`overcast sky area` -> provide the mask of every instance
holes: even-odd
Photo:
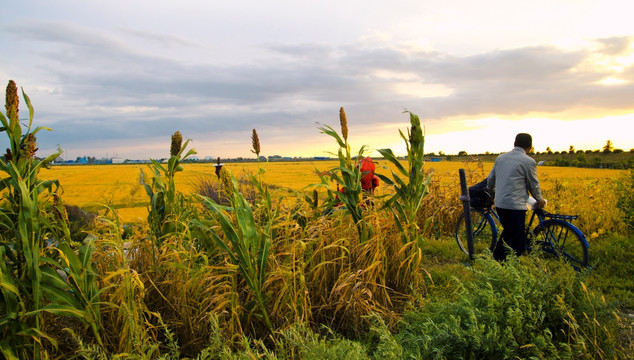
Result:
[[[387,148],[404,155],[404,146],[398,130],[406,132],[410,121],[405,109],[419,115],[426,130],[425,152],[454,154],[462,150],[473,153],[510,151],[516,132],[531,132],[536,150],[601,149],[608,140],[626,152],[634,147],[634,7],[629,0],[437,1],[297,1],[107,0],[4,1],[0,2],[0,74],[4,88],[11,78],[30,98],[35,110],[34,125],[53,129],[38,133],[39,155],[50,154],[60,145],[67,160],[82,155],[136,159],[169,157],[170,135],[179,130],[201,157],[251,157],[251,131],[257,128],[263,155],[322,156],[337,149],[333,139],[319,132],[320,123],[339,130],[339,107],[345,107],[353,152],[366,144],[370,149]],[[28,111],[21,96],[20,118],[28,119]],[[7,147],[7,137],[1,134],[0,146]]]

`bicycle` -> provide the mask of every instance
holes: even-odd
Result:
[[[536,248],[549,255],[566,260],[577,270],[588,267],[589,259],[589,244],[585,236],[571,221],[579,217],[574,215],[553,214],[539,208],[534,208],[526,226],[526,230],[529,250]],[[474,248],[474,253],[481,253],[488,250],[492,252],[500,238],[498,234],[499,217],[492,206],[489,204],[482,208],[471,208],[471,214]],[[462,251],[469,255],[466,237],[465,215],[463,212],[456,223],[455,236],[458,245]],[[537,219],[537,224],[533,229],[532,224]]]

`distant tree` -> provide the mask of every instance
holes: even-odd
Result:
[[[571,146],[570,144],[569,151],[568,150],[569,154],[574,154],[575,152],[575,148],[572,144]]]
[[[445,155],[443,151],[439,151],[439,156],[444,156]]]
[[[613,151],[614,147],[612,142],[610,141],[612,140],[607,140],[606,144],[603,148],[603,152],[606,153],[611,153]]]
[[[616,153],[621,153],[625,152],[621,149],[615,149],[614,148],[613,153],[618,154]]]
[[[462,150],[464,151],[459,151],[458,155],[460,156],[464,156],[468,155],[466,151]]]
[[[547,154],[553,154],[553,153],[550,147],[547,147],[546,150]]]

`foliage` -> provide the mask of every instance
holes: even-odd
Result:
[[[532,257],[512,258],[502,264],[483,258],[465,266],[461,252],[445,234],[453,229],[458,207],[456,173],[446,175],[422,167],[424,138],[418,117],[409,112],[412,126],[404,138],[408,151],[407,165],[386,149],[382,151],[391,177],[383,176],[385,196],[371,197],[374,207],[365,204],[359,181],[361,176],[348,142],[346,113],[340,109],[341,135],[326,125],[319,130],[335,139],[339,147],[337,165],[328,173],[321,173],[322,183],[312,195],[273,186],[264,181],[281,184],[257,162],[257,172],[248,173],[239,180],[224,166],[211,186],[218,197],[182,195],[188,174],[180,163],[191,154],[179,133],[173,135],[167,164],[152,161],[152,181],[144,184],[150,202],[148,222],[132,226],[122,225],[118,216],[102,216],[82,230],[90,233],[81,245],[69,242],[71,232],[60,199],[46,207],[44,190],[55,191],[58,184],[16,179],[15,172],[7,176],[0,222],[2,226],[0,335],[5,357],[27,357],[40,340],[42,357],[60,358],[223,359],[376,359],[481,357],[539,357],[624,358],[632,348],[632,328],[615,309],[631,306],[631,240],[628,236],[616,237],[611,234],[624,232],[616,210],[617,183],[590,177],[582,182],[552,179],[543,188],[550,200],[556,210],[592,208],[582,215],[582,227],[597,232],[590,250],[596,260],[595,271],[577,274],[570,267]],[[24,235],[38,252],[37,267],[25,263],[36,255],[18,257],[16,249]],[[481,163],[467,173],[471,183],[481,180],[485,168]],[[323,214],[319,195],[327,207],[339,202],[345,207]],[[253,153],[260,157],[260,138],[252,130]],[[340,193],[330,185],[332,179],[354,191]],[[23,264],[22,278],[17,276],[16,264]],[[39,268],[39,291],[33,280]],[[45,246],[54,237],[58,245]],[[363,156],[365,146],[356,156]]]
[[[431,181],[431,176],[424,173],[424,136],[419,117],[409,111],[411,127],[408,131],[408,138],[399,130],[401,136],[406,143],[408,168],[403,167],[399,160],[390,149],[380,149],[379,152],[398,169],[398,173],[391,171],[392,178],[382,175],[378,176],[387,184],[394,187],[394,193],[385,203],[383,207],[391,210],[395,221],[402,235],[404,243],[418,243],[421,239],[421,229],[417,223],[417,215],[422,204],[423,199],[429,192],[429,185]],[[399,173],[407,179],[402,179],[398,174]]]
[[[630,229],[634,229],[634,169],[630,169],[629,175],[625,175],[621,178],[617,180],[617,189],[618,199],[616,205],[624,214],[624,219],[626,223]]]
[[[328,176],[320,175],[321,183],[314,186],[323,187],[328,191],[328,201],[323,205],[327,208],[337,207],[340,201],[345,207],[346,212],[350,215],[357,229],[360,242],[365,242],[371,236],[372,230],[369,224],[364,220],[365,196],[361,184],[362,173],[355,159],[359,159],[363,158],[366,146],[362,146],[353,158],[350,145],[347,139],[348,131],[347,120],[343,106],[340,110],[340,119],[342,135],[340,136],[334,129],[327,125],[319,128],[321,132],[335,139],[339,147],[337,155],[340,164],[326,172]],[[333,188],[331,184],[332,180],[336,182],[337,188]],[[339,188],[340,184],[343,188]]]
[[[516,357],[523,358],[591,358],[624,357],[627,352],[620,344],[615,329],[622,320],[613,314],[613,308],[605,303],[598,294],[589,291],[573,270],[560,267],[553,263],[545,264],[533,258],[521,259],[513,258],[502,264],[490,259],[479,258],[472,269],[474,277],[470,283],[463,283],[457,279],[458,288],[453,298],[441,301],[429,301],[419,308],[406,313],[397,336],[409,358],[436,359],[480,358],[499,359]]]
[[[271,228],[261,229],[257,224],[251,207],[242,194],[234,190],[230,198],[232,206],[231,208],[220,205],[207,198],[203,198],[204,204],[215,213],[220,224],[222,232],[212,231],[212,235],[218,246],[225,250],[230,259],[232,264],[236,265],[244,280],[255,298],[255,303],[259,311],[255,315],[263,320],[267,327],[272,328],[266,306],[266,301],[263,287],[266,275],[268,256],[271,245],[270,233],[266,231]],[[229,212],[235,212],[235,225],[232,217]],[[237,189],[237,182],[233,178],[234,188]]]
[[[166,166],[157,161],[152,159],[150,167],[152,171],[152,176],[151,183],[146,183],[142,171],[141,174],[141,180],[150,199],[148,222],[153,235],[159,245],[165,235],[173,234],[183,230],[182,226],[178,226],[181,218],[185,217],[186,213],[183,209],[186,205],[182,194],[177,192],[174,179],[176,173],[183,171],[182,162],[192,155],[196,154],[195,150],[191,149],[183,155],[190,140],[189,139],[182,145],[182,135],[177,131],[173,134],[170,149],[170,158]]]
[[[91,331],[96,340],[100,343],[99,291],[96,285],[96,276],[91,265],[94,244],[89,240],[77,247],[72,244],[66,214],[57,194],[52,194],[57,202],[53,205],[46,203],[46,197],[41,195],[44,191],[55,192],[59,186],[57,181],[38,179],[39,170],[59,156],[60,151],[41,160],[35,157],[36,147],[35,135],[42,127],[32,129],[34,111],[29,98],[22,92],[29,111],[29,120],[24,135],[18,116],[18,98],[15,83],[10,81],[7,91],[6,101],[7,117],[0,113],[1,131],[7,134],[10,146],[0,164],[0,170],[7,175],[0,183],[3,198],[0,209],[0,352],[7,358],[46,357],[48,353],[44,346],[46,341],[56,347],[57,341],[43,330],[43,313],[64,317],[71,317],[81,320]]]

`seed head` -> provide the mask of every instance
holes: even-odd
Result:
[[[225,167],[223,167],[220,172],[220,178],[224,188],[225,195],[230,198],[231,198],[232,195],[234,191],[234,189],[231,172]]]
[[[253,128],[252,135],[252,144],[253,148],[252,152],[256,154],[259,158],[260,150],[260,143],[258,135],[255,128],[254,130]]]
[[[171,142],[170,155],[175,156],[177,156],[181,150],[182,144],[182,136],[179,131],[177,131],[172,135]]]
[[[18,91],[16,83],[11,79],[8,84],[6,89],[5,106],[8,118],[10,122],[11,126],[19,122],[18,111],[19,99],[18,95]]]
[[[342,135],[345,141],[347,141],[348,133],[348,128],[346,115],[343,107],[341,107],[340,110],[340,120]]]
[[[36,140],[35,136],[31,133],[29,133],[27,137],[22,146],[22,148],[27,158],[29,158],[33,157],[38,149],[36,146]]]

